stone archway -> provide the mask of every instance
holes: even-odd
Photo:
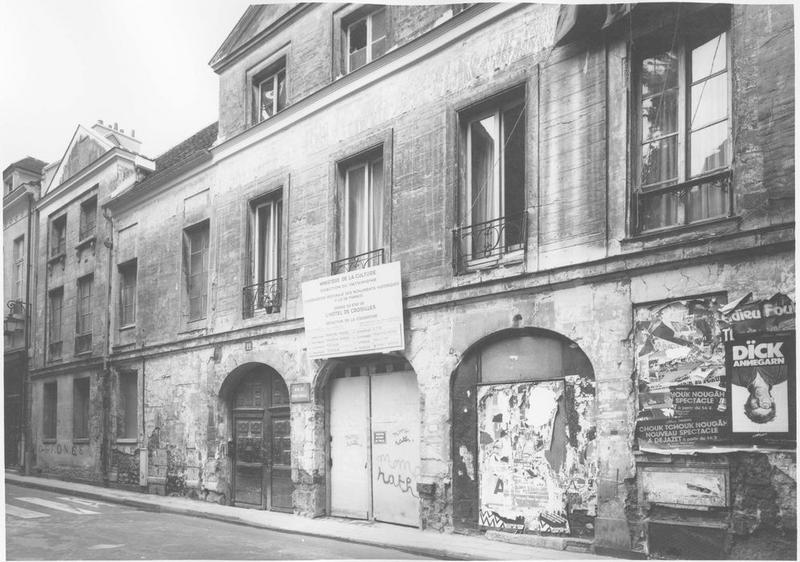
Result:
[[[232,433],[232,446],[230,451],[232,484],[231,500],[235,506],[291,512],[293,485],[291,478],[291,439],[288,390],[285,381],[273,368],[261,363],[248,363],[235,369],[226,378],[220,389],[220,396],[227,405],[231,421]]]
[[[497,529],[515,532],[591,536],[596,509],[595,385],[593,368],[585,354],[576,343],[555,332],[531,328],[515,328],[493,334],[473,344],[463,356],[451,379],[453,487],[453,521],[456,529]]]

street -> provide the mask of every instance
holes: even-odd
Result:
[[[229,559],[425,559],[398,550],[368,546],[329,539],[290,534],[183,515],[151,512],[122,505],[90,500],[64,494],[6,484],[6,559],[12,560]]]

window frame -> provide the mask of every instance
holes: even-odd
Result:
[[[251,202],[251,219],[253,227],[253,236],[249,250],[252,264],[250,280],[250,284],[262,284],[282,277],[282,262],[283,196],[282,188],[278,188],[266,196],[257,199]],[[269,233],[264,233],[265,240],[262,240],[262,217],[260,211],[269,208],[269,221],[263,221],[269,223]],[[270,262],[265,270],[264,261]]]
[[[47,322],[48,360],[53,361],[61,358],[63,349],[59,348],[58,353],[54,352],[57,343],[63,348],[63,311],[64,287],[62,286],[48,290],[47,315]],[[54,303],[54,298],[58,298],[59,307],[55,307]],[[56,310],[59,315],[56,322]]]
[[[139,406],[139,382],[138,372],[134,370],[122,370],[117,373],[117,409],[116,442],[122,441],[131,442],[138,441],[139,433],[139,420],[138,416]],[[134,391],[128,395],[125,389]]]
[[[349,161],[343,169],[344,187],[343,195],[342,232],[343,238],[341,247],[342,251],[341,259],[351,258],[363,254],[377,251],[385,247],[383,230],[386,182],[383,156],[382,151],[375,151],[370,154]],[[363,206],[359,211],[362,215],[361,220],[363,229],[366,234],[366,249],[350,249],[351,216],[350,205],[350,190],[351,172],[363,167],[364,173],[364,186],[365,196]],[[381,169],[380,201],[376,204],[375,169]],[[374,211],[377,207],[381,209],[380,225],[375,224],[376,217]],[[380,240],[373,240],[374,234],[380,235]]]
[[[633,66],[630,78],[631,98],[631,176],[631,230],[635,236],[651,234],[692,227],[734,216],[732,169],[735,148],[733,144],[733,109],[732,44],[730,23],[716,20],[701,28],[699,23],[679,25],[678,31],[668,30],[677,38],[672,45],[666,43],[674,37],[665,38],[663,30],[660,39],[640,48],[631,47],[630,59]],[[645,59],[674,51],[677,59],[677,99],[676,132],[645,140],[643,126],[643,100],[664,94],[642,95],[642,66]],[[727,164],[692,175],[691,134],[727,122]],[[692,87],[726,75],[726,99],[727,109],[725,116],[693,128],[691,113]],[[643,186],[642,180],[644,145],[676,135],[676,177]],[[723,69],[711,72],[692,82],[692,51],[717,38],[724,34],[725,57]],[[644,202],[647,197],[673,195],[675,221],[664,225],[646,228]],[[691,219],[692,214],[700,209],[692,206],[692,191],[707,199],[707,190],[716,185],[724,188],[720,200],[724,209],[718,214],[705,213],[699,218]],[[699,21],[708,20],[700,16]]]
[[[13,240],[13,280],[12,284],[14,293],[14,298],[20,301],[24,301],[26,296],[25,291],[25,235],[21,235]]]
[[[66,254],[67,215],[65,213],[51,219],[49,232],[50,232],[49,250],[48,254],[51,259],[57,258]]]
[[[91,239],[96,235],[98,202],[96,194],[80,203],[79,224],[79,243]],[[92,218],[91,222],[87,221],[90,216]],[[93,209],[93,212],[89,213],[89,209]]]
[[[251,123],[255,125],[274,117],[289,105],[287,58],[285,54],[283,54],[264,68],[253,74],[251,79],[252,99]],[[275,91],[273,102],[272,114],[264,117],[261,110],[261,98],[262,86],[271,80]],[[279,76],[282,72],[283,76],[283,86],[284,90],[283,103],[280,103],[279,88],[280,85]]]
[[[208,286],[210,266],[210,245],[211,231],[209,218],[183,229],[183,272],[185,284],[186,304],[186,313],[187,321],[191,323],[207,319],[208,299]],[[204,243],[200,247],[200,252],[193,252],[193,236],[198,233],[204,233]],[[192,271],[192,257],[196,254],[201,254],[202,271],[198,274]],[[203,305],[197,309],[198,316],[193,316],[192,299],[201,298]],[[196,285],[192,284],[192,276],[200,275],[202,282]],[[200,295],[193,295],[192,288],[197,286],[201,292]]]
[[[388,51],[390,39],[390,16],[391,12],[388,5],[366,5],[348,14],[343,16],[340,23],[341,27],[342,61],[341,68],[344,75],[349,74],[369,64],[375,60],[385,55]],[[350,47],[351,39],[351,28],[363,21],[365,22],[365,63],[352,68]],[[376,41],[373,37],[374,15],[383,11],[384,23],[384,35],[377,40],[383,39],[383,51],[376,56],[373,48]]]
[[[73,379],[73,442],[89,442],[89,415],[91,407],[90,397],[91,393],[90,377],[82,377]],[[85,384],[85,397],[83,394],[83,387]]]
[[[93,329],[93,313],[92,298],[94,289],[93,285],[94,277],[93,273],[78,278],[76,285],[76,303],[75,354],[90,353]],[[79,352],[79,342],[83,340],[88,340],[88,349],[81,349]],[[88,295],[85,291],[88,286]]]
[[[459,190],[456,205],[457,226],[453,232],[453,261],[456,274],[497,266],[501,260],[513,262],[522,260],[527,246],[527,215],[529,191],[528,119],[529,115],[527,83],[517,83],[467,106],[456,110],[458,173]],[[492,212],[488,212],[482,220],[476,220],[473,179],[473,125],[490,117],[494,118],[495,124],[492,161],[495,165],[492,174]],[[519,175],[512,180],[518,184],[516,188],[510,185],[511,177],[508,159],[515,155],[508,146],[513,134],[519,144],[513,148],[521,160],[515,164]],[[510,132],[507,132],[506,117],[517,115]],[[511,198],[518,200],[519,209],[510,209]],[[510,241],[506,231],[516,232],[517,241]],[[497,237],[496,243],[487,246],[489,235]],[[487,253],[474,249],[486,246],[492,248]],[[480,236],[488,237],[482,244]],[[517,132],[517,127],[522,127],[521,132]],[[476,258],[480,252],[486,254]]]
[[[118,329],[124,329],[134,327],[136,322],[138,291],[138,260],[134,258],[118,265],[119,292],[118,307]],[[126,302],[127,291],[130,291],[131,301],[129,305]],[[132,284],[126,283],[130,278],[131,271],[133,279]],[[131,310],[130,314],[130,318],[125,313],[126,308]]]
[[[58,421],[58,380],[44,382],[42,386],[42,438],[44,443],[53,443],[57,441]]]

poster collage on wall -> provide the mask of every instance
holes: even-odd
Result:
[[[724,293],[694,298],[640,306],[634,309],[634,343],[639,405],[636,427],[637,444],[641,450],[708,449],[717,447],[740,448],[762,446],[795,448],[795,320],[794,303],[787,295],[777,294],[767,300],[753,300],[751,293],[730,302]]]

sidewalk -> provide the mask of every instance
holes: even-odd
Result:
[[[535,546],[502,542],[482,537],[426,531],[388,524],[327,517],[314,519],[282,513],[237,508],[184,498],[160,496],[45,478],[27,476],[6,472],[5,477],[6,483],[43,489],[122,504],[146,510],[187,515],[312,536],[331,538],[352,542],[395,549],[430,557],[469,560],[520,560],[543,559],[559,560],[600,559],[606,558],[582,550],[587,545],[545,537],[536,537],[540,543]]]

